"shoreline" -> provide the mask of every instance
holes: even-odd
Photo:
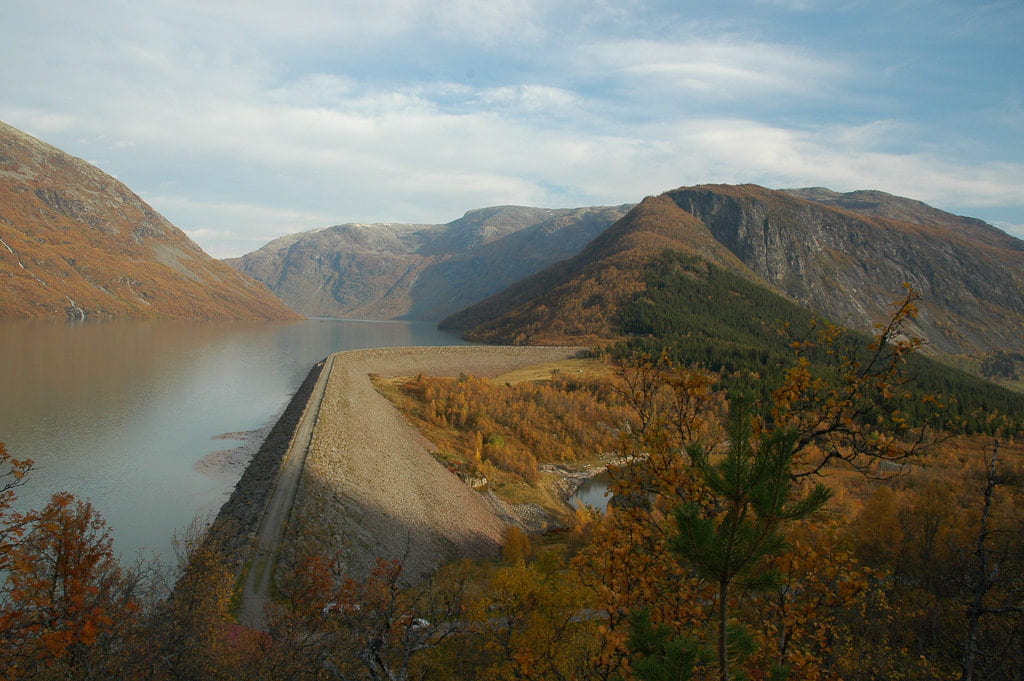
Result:
[[[215,542],[215,546],[224,552],[226,561],[238,570],[248,554],[266,505],[273,490],[284,456],[287,452],[295,430],[324,365],[324,359],[313,366],[275,423],[268,428],[266,436],[250,459],[227,499],[220,507],[207,531],[206,540]],[[233,450],[219,450],[225,452]]]
[[[193,464],[193,470],[219,482],[230,482],[237,484],[246,468],[258,452],[281,416],[277,416],[260,427],[249,431],[231,432],[213,436],[211,440],[234,440],[241,443],[232,447],[216,450],[203,456]],[[224,496],[225,500],[231,495],[230,489]]]

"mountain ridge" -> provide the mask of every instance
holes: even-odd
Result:
[[[625,213],[628,206],[587,207],[572,209],[551,209],[506,205],[469,210],[460,218],[444,224],[377,223],[373,224],[348,223],[289,235],[273,241],[258,250],[241,257],[226,259],[227,263],[263,282],[292,306],[310,316],[323,316],[436,321],[558,260],[570,256]]]
[[[866,191],[840,194],[819,188],[782,191],[751,185],[700,185],[675,189],[647,199],[583,250],[579,258],[558,265],[442,321],[442,328],[468,330],[467,338],[489,342],[567,342],[572,339],[555,332],[559,308],[567,315],[580,314],[580,300],[594,300],[581,291],[570,293],[572,279],[607,258],[622,258],[622,253],[634,252],[630,275],[621,277],[625,290],[637,291],[644,265],[657,250],[655,243],[685,253],[695,254],[808,307],[819,315],[869,333],[885,317],[892,301],[900,296],[907,281],[925,296],[913,331],[928,340],[932,354],[951,355],[1021,350],[1024,324],[1024,243],[981,221],[945,213],[925,204],[879,192]],[[615,312],[590,310],[586,315],[611,320]],[[544,299],[533,302],[527,292],[542,292]],[[624,298],[613,291],[605,291],[605,298]],[[648,244],[642,256],[634,245]],[[887,211],[902,219],[882,217]],[[581,334],[589,338],[596,326]],[[795,192],[821,200],[804,199]],[[562,300],[552,293],[561,290]]]
[[[913,286],[924,297],[912,330],[930,343],[934,353],[947,355],[1021,349],[1024,320],[1024,242],[980,221],[949,214],[902,197],[891,197],[890,206],[876,205],[852,211],[850,204],[868,192],[854,192],[835,202],[847,204],[840,208],[755,186],[698,185],[666,192],[681,208],[703,221],[712,234],[772,286],[821,315],[850,327],[868,331],[883,320],[890,301],[900,296],[904,282]],[[916,203],[928,210],[918,209],[919,216],[908,215],[905,207]],[[887,211],[897,214],[900,219],[885,218],[875,213]],[[872,191],[871,196],[891,196]]]
[[[630,296],[641,290],[644,265],[648,259],[666,249],[698,255],[716,264],[722,264],[743,272],[746,277],[757,280],[757,276],[717,242],[705,238],[700,223],[663,196],[646,198],[625,216],[596,238],[574,257],[561,261],[507,289],[443,320],[439,326],[450,331],[471,329],[466,338],[483,342],[524,344],[530,342],[584,342],[610,337],[615,325],[615,310]]]

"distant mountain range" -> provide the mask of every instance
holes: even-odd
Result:
[[[558,209],[500,206],[469,211],[462,218],[440,225],[392,224],[344,224],[282,237],[245,256],[225,261],[262,282],[288,304],[305,315],[351,318],[435,321],[470,305],[562,259],[575,255],[589,242],[625,214],[631,206]]]
[[[873,191],[840,194],[819,188],[778,191],[756,186],[706,185],[679,189],[646,199],[574,257],[559,263],[441,322],[444,328],[468,330],[467,337],[488,342],[558,342],[615,336],[621,306],[644,288],[645,272],[665,248],[693,255],[782,294],[821,315],[852,328],[868,331],[885,318],[891,302],[901,296],[906,281],[924,295],[914,332],[928,340],[930,353],[944,355],[1024,350],[1024,242],[978,220],[951,215],[912,200]]]
[[[623,310],[641,299],[654,271],[666,267],[665,250],[691,258],[682,269],[699,278],[692,258],[797,303],[819,315],[852,328],[870,332],[909,283],[924,296],[914,332],[928,341],[928,351],[939,356],[1009,354],[1011,364],[1024,353],[1024,243],[984,222],[943,212],[920,202],[875,191],[838,193],[822,188],[772,190],[753,185],[703,185],[676,189],[633,205],[556,209],[502,206],[473,210],[446,225],[345,224],[283,237],[250,254],[224,262],[213,259],[121,183],[91,165],[0,122],[0,318],[127,317],[201,319],[297,319],[271,291],[301,313],[312,316],[437,321],[481,341],[521,343],[583,342],[614,339],[623,333]]]
[[[298,319],[297,315],[259,283],[211,257],[121,183],[81,159],[77,159],[6,124],[0,122],[0,318],[109,318],[116,317],[212,320]]]

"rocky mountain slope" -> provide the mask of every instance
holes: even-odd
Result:
[[[852,328],[869,330],[884,318],[889,302],[901,294],[904,281],[910,284],[924,296],[915,331],[932,345],[930,350],[942,355],[1022,349],[1024,338],[1024,243],[981,221],[948,214],[914,201],[876,192],[855,192],[841,195],[819,190],[798,190],[798,195],[756,187],[700,186],[667,193],[676,204],[702,221],[717,241],[723,243],[748,266],[777,289],[820,314]]]
[[[440,327],[452,330],[469,330],[467,337],[476,341],[499,343],[578,343],[610,338],[616,335],[619,310],[628,299],[643,289],[644,272],[657,255],[667,249],[698,256],[725,269],[741,273],[744,277],[760,282],[759,278],[725,247],[713,239],[701,223],[664,196],[647,198],[573,257],[560,262],[442,321]]]
[[[907,281],[925,296],[915,332],[926,339],[933,354],[978,354],[997,350],[1018,351],[1024,346],[1024,243],[982,222],[948,214],[916,202],[878,192],[835,193],[820,189],[776,191],[756,186],[709,185],[677,189],[646,200],[573,259],[557,265],[442,322],[446,328],[472,329],[469,337],[504,342],[567,341],[566,331],[591,335],[613,328],[618,303],[642,287],[640,273],[661,247],[692,253],[781,293],[824,316],[851,327],[868,331],[886,316],[890,302],[903,294],[902,284]],[[558,319],[591,319],[568,330]]]
[[[552,210],[513,206],[501,206],[470,211],[464,217],[443,225],[384,224],[345,224],[283,237],[248,255],[225,261],[262,282],[295,309],[307,315],[373,319],[398,319],[434,321],[476,302],[557,261],[570,256],[626,213],[628,206]]]
[[[197,319],[293,319],[300,318],[259,283],[206,254],[186,236],[121,183],[81,159],[77,159],[10,126],[0,123],[0,318],[104,318],[115,317]]]

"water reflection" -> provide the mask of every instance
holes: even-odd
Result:
[[[169,556],[171,533],[187,525],[195,514],[214,511],[233,484],[196,473],[192,465],[204,455],[227,446],[214,435],[258,428],[278,415],[313,363],[333,351],[388,346],[462,344],[458,339],[427,324],[325,320],[310,320],[296,323],[199,323],[160,321],[85,323],[0,322],[0,438],[14,457],[35,459],[37,468],[20,494],[24,506],[40,507],[54,491],[64,489],[91,500],[114,528],[117,548],[128,556],[140,548]]]
[[[593,507],[601,511],[605,511],[610,500],[610,496],[607,496],[610,479],[606,472],[602,472],[584,482],[571,497],[570,502],[577,507],[583,505]]]

